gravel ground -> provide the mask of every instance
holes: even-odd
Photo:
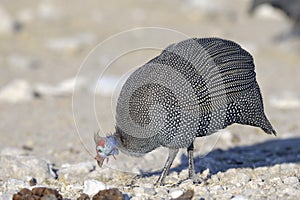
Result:
[[[300,98],[299,85],[300,39],[287,37],[291,22],[280,12],[269,7],[262,8],[252,16],[247,15],[249,0],[237,0],[199,1],[193,0],[139,1],[135,0],[113,1],[71,1],[28,0],[25,4],[4,0],[0,3],[0,111],[0,157],[0,199],[9,199],[22,188],[49,187],[57,190],[65,199],[76,199],[84,192],[91,197],[101,190],[116,188],[123,194],[125,199],[175,199],[182,195],[190,195],[190,191],[194,191],[193,199],[300,199]],[[113,37],[112,35],[132,28],[148,26],[173,29],[191,37],[204,37],[215,36],[233,40],[240,44],[252,54],[255,60],[257,77],[263,95],[266,113],[279,136],[270,136],[255,128],[247,126],[234,125],[212,136],[196,139],[195,166],[197,175],[203,178],[203,183],[193,184],[187,177],[187,156],[184,150],[180,151],[163,186],[157,187],[153,185],[159,175],[166,158],[166,149],[160,148],[140,158],[132,158],[122,154],[101,168],[96,165],[94,148],[93,133],[100,128],[102,134],[113,133],[113,117],[116,95],[124,78],[124,74],[146,62],[169,44],[185,37],[181,34],[165,30],[144,29]],[[95,46],[109,37],[99,50],[90,55],[88,62],[82,65],[86,57]],[[109,67],[103,74],[100,84],[90,78],[99,77],[100,71],[109,63]],[[145,49],[132,51],[137,47],[148,47]],[[131,50],[123,55],[124,50]]]

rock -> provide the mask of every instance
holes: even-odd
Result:
[[[37,158],[33,156],[21,156],[23,155],[18,156],[2,155],[1,158],[2,169],[8,177],[25,180],[29,180],[30,178],[35,177],[39,183],[45,181],[46,179],[55,178],[55,174],[52,169],[49,163],[42,159]]]
[[[295,109],[300,107],[300,99],[294,95],[292,94],[282,94],[284,95],[277,96],[273,96],[270,100],[270,104],[274,107],[280,109]]]
[[[93,34],[89,33],[83,33],[72,37],[60,38],[56,38],[47,40],[46,45],[47,48],[54,51],[63,52],[74,53],[78,52],[85,46],[91,44],[95,41],[95,37]]]
[[[58,173],[59,176],[65,174],[79,174],[88,173],[94,170],[96,166],[94,162],[80,162],[82,163],[72,164],[63,164],[59,170]]]
[[[5,86],[0,89],[0,101],[4,102],[13,103],[17,103],[31,100],[32,98],[33,100],[33,91],[30,85],[27,81],[21,79],[17,79],[12,81]]]
[[[50,2],[52,1],[41,1],[39,5],[38,4],[37,13],[38,18],[46,21],[50,21],[60,19],[62,15],[62,11],[52,3]]]
[[[14,193],[16,193],[19,189],[29,187],[29,183],[26,181],[21,180],[12,178],[10,178],[4,182],[1,188],[2,188],[1,192],[0,193],[0,199],[12,199]]]
[[[109,188],[102,182],[92,179],[93,180],[88,180],[84,181],[83,192],[84,193],[89,195],[90,196],[97,194],[99,191],[100,190],[104,190]]]
[[[134,195],[137,197],[141,197],[145,196],[144,192],[144,188],[140,187],[136,187],[134,188],[133,189]]]
[[[293,176],[292,177],[288,177],[284,179],[283,178],[283,182],[284,184],[292,186],[295,185],[295,186],[299,184],[299,179],[297,177]]]
[[[156,195],[163,199],[168,199],[169,197],[169,195],[166,189],[162,188],[156,188],[155,191],[156,191]]]
[[[274,8],[270,5],[264,4],[265,5],[260,5],[255,11],[255,15],[260,18],[271,19],[279,20],[282,21],[284,17],[282,13],[278,9]]]
[[[53,86],[48,84],[42,83],[36,85],[34,89],[35,93],[42,97],[48,97],[67,96],[72,95],[75,86],[76,84],[76,88],[82,88],[85,84],[85,79],[80,77],[73,77],[65,80],[56,85]]]
[[[177,198],[183,194],[183,191],[179,189],[174,189],[176,188],[172,189],[169,191],[169,193],[170,197],[174,199],[175,198]]]
[[[191,200],[193,198],[194,194],[194,190],[187,190],[187,191],[182,194],[182,195],[178,197],[173,199],[174,200]]]
[[[224,190],[222,186],[220,185],[216,185],[212,187],[211,190],[214,191],[223,191]]]
[[[8,156],[6,155],[13,156],[26,155],[26,151],[24,149],[11,147],[8,147],[2,150],[0,155],[3,156]]]
[[[17,17],[18,21],[20,21],[22,23],[27,23],[32,22],[34,18],[34,14],[32,9],[26,8],[18,12]]]
[[[35,186],[37,183],[37,181],[34,177],[30,179],[29,182],[30,186]]]
[[[4,8],[0,6],[0,35],[8,35],[15,32],[20,30],[21,26],[21,24],[17,22],[6,12],[5,8]]]
[[[237,195],[238,196],[234,196],[234,197],[230,199],[233,200],[247,200],[249,199],[243,196]]]
[[[8,65],[17,70],[20,70],[33,69],[37,68],[39,64],[38,60],[30,58],[31,57],[25,57],[27,56],[14,54],[8,57],[7,60]]]
[[[105,200],[109,199],[118,200],[125,200],[125,198],[123,194],[116,188],[111,188],[113,189],[109,189],[100,191],[95,195],[94,195],[92,199],[95,200]]]

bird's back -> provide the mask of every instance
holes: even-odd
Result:
[[[233,123],[245,124],[259,127],[268,133],[275,133],[264,113],[262,99],[255,75],[253,59],[251,55],[234,42],[216,38],[205,38],[201,39],[189,39],[169,46],[159,55],[132,73],[123,86],[117,103],[116,126],[125,141],[128,134],[131,138],[139,138],[140,148],[134,147],[135,151],[148,152],[160,145],[171,148],[181,148],[189,146],[195,138],[211,134]],[[130,141],[127,141],[127,149],[130,149]]]

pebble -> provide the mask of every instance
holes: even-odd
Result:
[[[37,15],[38,19],[41,19],[46,21],[50,21],[60,19],[62,15],[62,11],[52,3],[49,3],[52,1],[41,1],[39,5],[38,6],[37,11]]]
[[[136,197],[140,197],[145,196],[144,189],[145,188],[140,187],[136,187],[134,188],[133,189],[134,194]]]
[[[7,60],[7,64],[13,68],[17,70],[24,70],[31,69],[35,69],[37,68],[39,64],[38,60],[22,55],[17,54],[13,54],[13,55],[8,56]]]
[[[277,96],[273,96],[270,100],[270,105],[271,105],[276,108],[281,109],[295,109],[300,107],[300,99],[294,95],[292,94],[282,94],[284,95]]]
[[[174,199],[174,198],[178,198],[180,196],[184,193],[182,190],[178,189],[170,189],[169,193],[170,197]]]
[[[16,22],[5,9],[4,7],[0,6],[0,35],[8,35],[15,32],[19,30],[21,26],[20,23]]]
[[[260,18],[270,19],[281,20],[282,22],[283,17],[282,12],[277,9],[274,8],[270,5],[264,4],[266,5],[260,5],[255,11],[255,15]]]
[[[294,177],[288,177],[284,179],[283,178],[283,183],[287,185],[292,185],[290,186],[294,185],[298,185],[299,183],[299,179],[297,177],[293,176]]]
[[[13,156],[26,155],[26,151],[24,149],[12,147],[8,147],[3,149],[2,150],[0,155],[3,156],[8,156],[6,155]]]
[[[194,194],[194,190],[189,190],[191,189],[188,190],[176,198],[173,198],[173,200],[191,200],[193,198]]]
[[[88,180],[84,181],[83,192],[84,193],[89,195],[90,196],[94,195],[98,193],[98,191],[107,189],[107,186],[102,182],[92,179],[90,180]]]
[[[2,170],[5,172],[6,176],[17,179],[25,180],[29,180],[30,179],[28,177],[32,178],[32,177],[36,178],[39,183],[43,182],[47,179],[55,178],[55,174],[51,167],[51,165],[46,161],[42,159],[32,156],[17,156],[3,155],[2,154],[1,159]]]
[[[22,23],[28,23],[32,22],[34,18],[34,14],[32,9],[27,8],[23,8],[25,9],[20,10],[17,15],[17,19]]]
[[[249,199],[245,197],[240,195],[236,195],[238,196],[234,196],[234,197],[230,199],[233,200],[247,200]]]
[[[167,190],[163,188],[157,188],[155,189],[156,193],[156,196],[158,196],[165,199],[169,198],[169,196]]]
[[[66,174],[77,174],[88,173],[94,170],[96,166],[94,162],[80,162],[82,163],[72,164],[63,164],[59,170],[58,173],[58,175]]]
[[[24,181],[19,179],[10,178],[4,182],[1,188],[2,188],[2,195],[0,191],[0,199],[12,199],[14,193],[16,193],[19,189],[24,188],[26,188],[30,187],[28,181]]]
[[[223,191],[224,190],[222,186],[220,185],[216,185],[212,187],[211,190],[216,191]]]
[[[33,91],[29,83],[25,80],[20,79],[16,79],[14,80],[13,80],[6,85],[4,87],[0,88],[0,102],[15,103],[24,102],[33,99]]]
[[[72,95],[75,87],[76,85],[76,89],[81,89],[85,84],[85,79],[81,77],[74,77],[66,79],[55,85],[51,85],[43,83],[36,84],[34,88],[35,93],[43,97],[52,97],[67,96]]]
[[[84,47],[91,44],[95,41],[95,35],[90,33],[81,33],[81,34],[71,37],[64,37],[58,38],[48,39],[45,44],[48,49],[59,52],[75,53],[78,52]]]

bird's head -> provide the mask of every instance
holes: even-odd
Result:
[[[99,166],[102,167],[104,161],[106,158],[108,163],[108,161],[110,156],[113,156],[114,160],[115,158],[116,160],[115,155],[118,155],[118,144],[114,136],[110,135],[112,136],[101,137],[97,134],[99,133],[95,133],[94,138],[94,140],[96,144],[96,155],[95,159],[96,159]]]

